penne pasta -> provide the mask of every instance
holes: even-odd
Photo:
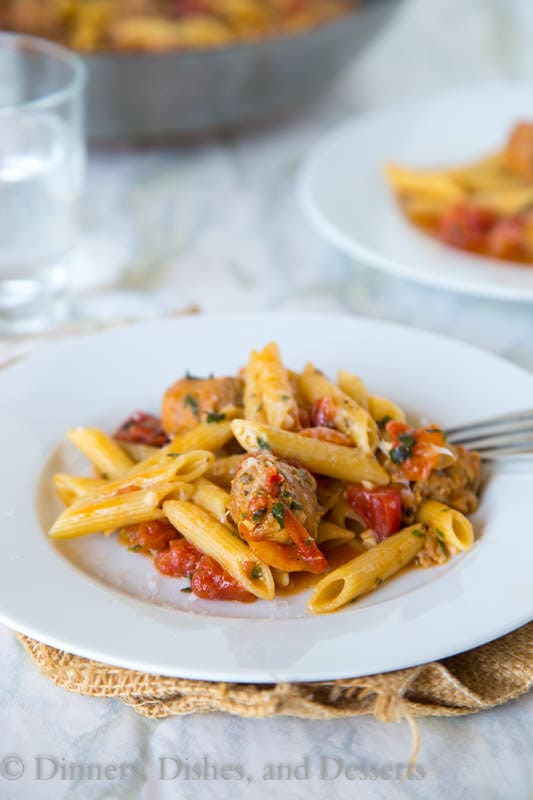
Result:
[[[358,376],[343,369],[339,369],[337,379],[339,388],[360,406],[367,409],[370,396],[366,387],[362,380]]]
[[[474,540],[473,528],[469,520],[460,512],[444,504],[431,500],[427,500],[421,505],[417,515],[417,519],[434,531],[445,545],[449,554],[467,550],[472,547]]]
[[[48,534],[53,538],[60,539],[72,538],[111,529],[115,529],[163,517],[158,507],[161,501],[173,488],[172,484],[167,484],[159,487],[130,492],[125,494],[108,496],[101,498],[81,498],[68,507],[57,519]]]
[[[205,473],[205,477],[224,488],[228,489],[237,471],[239,465],[244,455],[241,453],[236,455],[223,457],[217,459],[210,465]]]
[[[214,460],[214,455],[206,450],[194,450],[181,454],[171,449],[170,445],[161,450],[158,454],[138,463],[128,474],[128,479],[132,481],[138,480],[138,476],[155,470],[168,468],[169,464],[173,466],[172,475],[177,479],[187,482],[193,481],[202,476]]]
[[[252,351],[245,371],[244,406],[244,417],[250,421],[261,422],[266,422],[266,417],[263,405],[261,389],[258,381],[259,365],[259,357],[257,351]]]
[[[392,164],[388,164],[385,169],[386,177],[397,193],[403,195],[413,194],[449,204],[459,203],[466,197],[466,193],[452,176],[444,172],[440,172],[420,169],[411,169]]]
[[[335,414],[334,423],[336,428],[347,435],[363,453],[369,454],[375,452],[379,439],[378,432],[376,424],[366,409],[361,406],[347,394],[330,381],[309,362],[305,368],[300,378],[300,388],[307,402],[311,404],[325,397],[329,397],[334,406]]]
[[[244,588],[259,598],[267,600],[273,599],[275,590],[273,577],[269,567],[258,559],[246,544],[227,527],[219,522],[212,514],[190,502],[182,502],[170,500],[163,504],[163,511],[169,520],[183,536],[203,553],[213,558]]]
[[[257,356],[257,378],[262,400],[262,406],[267,423],[275,427],[293,431],[299,429],[299,413],[288,373],[282,362],[278,346],[274,343],[269,343]]]
[[[361,454],[356,448],[346,447],[304,437],[296,433],[278,430],[269,426],[241,420],[234,420],[231,425],[235,436],[243,448],[249,452],[253,452],[259,449],[268,449],[280,457],[296,459],[311,472],[354,483],[366,481],[378,484],[388,484],[389,476],[373,456]]]
[[[66,506],[70,505],[77,498],[85,494],[96,491],[99,488],[105,486],[107,482],[103,479],[58,473],[53,476],[53,484],[59,497]]]
[[[321,544],[325,542],[331,543],[333,541],[337,543],[343,543],[354,540],[355,536],[354,532],[329,521],[323,521],[318,525],[317,543]],[[361,545],[361,553],[365,550]]]
[[[194,485],[192,500],[195,504],[210,512],[220,523],[227,524],[227,510],[230,496],[226,491],[210,481],[204,478],[200,478]]]
[[[371,591],[414,560],[417,554],[424,547],[425,537],[425,528],[419,524],[408,527],[384,540],[347,563],[329,573],[318,582],[309,600],[308,610],[314,614],[334,611],[351,602],[361,595]]]
[[[379,423],[383,423],[384,420],[394,420],[402,422],[406,422],[406,416],[403,410],[396,404],[386,398],[378,396],[371,396],[369,399],[369,411],[373,418]]]
[[[70,440],[89,460],[95,467],[104,479],[117,479],[126,474],[133,467],[134,462],[116,442],[99,429],[84,427],[79,427],[68,430],[67,435]]]

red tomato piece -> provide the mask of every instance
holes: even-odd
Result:
[[[128,418],[118,429],[114,435],[115,439],[135,444],[141,444],[159,447],[163,446],[169,442],[169,438],[163,428],[159,418],[141,411],[137,411]]]
[[[442,448],[446,446],[446,441],[441,429],[436,426],[429,426],[415,430],[404,423],[396,421],[389,421],[386,426],[386,431],[391,440],[392,448],[389,454],[392,460],[398,467],[405,479],[415,481],[427,479],[440,460]]]
[[[442,215],[439,223],[438,234],[441,239],[448,244],[461,249],[474,250],[482,250],[486,244],[487,237],[491,230],[498,220],[497,214],[490,209],[463,205],[455,205]]]
[[[186,577],[193,574],[201,559],[203,558],[202,553],[185,539],[181,538],[172,540],[168,549],[162,551],[157,554],[155,558],[155,566],[164,575],[175,577]]]
[[[204,555],[199,561],[191,580],[191,588],[196,595],[205,599],[232,600],[247,602],[254,600],[255,596],[242,587],[237,581],[212,558]]]
[[[376,534],[378,542],[384,539],[400,530],[402,521],[402,504],[400,488],[392,486],[367,489],[358,483],[347,487],[347,501],[351,507],[366,527],[372,529]]]
[[[317,574],[323,572],[327,567],[327,561],[313,537],[311,537],[305,528],[291,510],[285,507],[284,514],[284,520],[285,528],[291,539],[296,544],[298,557],[305,564],[308,571]]]
[[[126,529],[128,536],[130,546],[139,546],[151,550],[164,550],[168,547],[171,540],[176,539],[179,535],[177,531],[171,523],[166,520],[155,520],[130,526]]]
[[[314,401],[311,407],[310,413],[311,425],[314,427],[320,427],[333,428],[336,415],[336,409],[333,399],[329,396],[323,396]]]
[[[498,258],[506,259],[510,260],[523,258],[528,255],[524,235],[527,222],[525,217],[512,217],[502,220],[497,223],[491,231],[487,239],[487,248],[488,254]]]

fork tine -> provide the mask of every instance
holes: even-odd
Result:
[[[519,446],[515,447],[507,447],[488,449],[480,452],[481,461],[487,461],[504,460],[518,458],[525,460],[528,458],[533,458],[533,446]]]
[[[447,430],[447,437],[450,442],[466,441],[480,437],[481,435],[502,434],[508,432],[523,430],[527,430],[533,426],[533,409],[501,415],[476,422],[454,427]]]
[[[503,430],[497,429],[486,432],[482,430],[476,435],[472,434],[467,437],[459,437],[451,442],[462,444],[470,449],[479,450],[485,448],[500,447],[508,444],[513,445],[524,444],[529,442],[533,443],[533,424],[526,427],[509,430]]]

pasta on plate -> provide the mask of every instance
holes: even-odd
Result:
[[[408,565],[430,567],[473,547],[474,533],[467,515],[476,510],[481,480],[480,456],[448,441],[440,426],[412,427],[398,404],[369,392],[359,376],[341,369],[335,383],[309,362],[300,374],[287,369],[275,342],[252,354],[238,376],[198,377],[187,373],[163,393],[160,418],[140,411],[133,414],[112,435],[86,426],[69,430],[68,437],[93,465],[93,476],[54,475],[54,487],[65,507],[48,532],[56,540],[95,534],[111,535],[134,552],[150,557],[161,575],[188,580],[185,586],[177,582],[177,590],[189,591],[202,598],[239,601],[267,600],[312,586],[307,610],[317,614],[336,610],[378,587]]]
[[[417,169],[391,163],[386,166],[386,177],[396,196],[403,212],[416,226],[445,243],[456,248],[502,260],[533,265],[533,123],[521,122],[515,126],[502,150],[484,157],[476,163],[439,170]]]

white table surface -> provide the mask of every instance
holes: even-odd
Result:
[[[421,288],[354,264],[317,238],[300,213],[293,181],[305,152],[332,126],[363,109],[474,80],[529,72],[532,58],[517,47],[533,16],[526,0],[506,3],[501,0],[410,0],[391,27],[319,105],[283,126],[239,139],[221,137],[197,147],[93,152],[90,161],[84,237],[75,277],[80,315],[106,319],[157,314],[195,303],[207,312],[264,309],[340,311],[386,319],[450,334],[498,353],[533,370],[533,312],[531,307],[468,298]],[[418,763],[425,776],[417,780],[328,778],[353,763],[367,769],[405,763],[411,750],[408,724],[385,725],[368,718],[323,722],[292,719],[246,720],[219,714],[148,722],[117,701],[85,698],[58,689],[40,675],[10,631],[0,627],[0,796],[1,800],[166,798],[241,798],[253,790],[256,797],[313,798],[464,798],[490,800],[525,800],[533,790],[531,771],[533,696],[524,697],[496,710],[458,719],[427,719],[420,721],[421,746]],[[123,779],[102,781],[62,777],[60,764],[125,764]],[[160,780],[160,758],[203,763],[205,757],[219,779],[186,780],[184,766],[176,780]],[[300,765],[308,757],[307,778],[266,781],[263,772],[272,764]],[[37,781],[37,756],[50,756],[56,763],[56,776]],[[236,764],[253,782],[221,779],[222,765]],[[12,753],[24,761],[24,776],[8,781],[1,775],[17,769],[20,762],[2,760]],[[0,359],[28,346],[1,342]],[[42,760],[43,778],[50,776],[52,761]],[[167,775],[175,774],[176,761],[166,760]],[[511,19],[501,11],[512,6],[517,14]]]

